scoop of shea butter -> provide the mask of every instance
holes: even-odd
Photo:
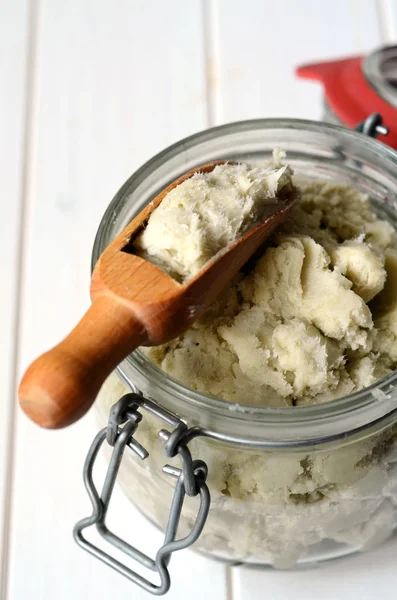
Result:
[[[282,166],[276,161],[264,167],[253,167],[246,164],[231,164],[227,163],[216,166],[210,173],[197,173],[170,191],[157,208],[153,211],[146,227],[134,242],[135,251],[144,258],[157,265],[180,281],[194,275],[219,252],[234,242],[245,232],[272,212],[282,189],[291,187],[292,170],[287,166]]]

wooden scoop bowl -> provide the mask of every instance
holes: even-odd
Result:
[[[298,197],[298,190],[292,190],[276,205],[269,205],[269,215],[207,264],[193,277],[181,284],[153,264],[132,253],[132,243],[145,226],[152,212],[172,189],[197,172],[209,172],[226,161],[217,161],[195,168],[172,183],[144,208],[105,250],[97,262],[93,275],[90,289],[92,304],[79,323],[63,341],[33,362],[24,375],[19,388],[19,401],[24,412],[38,425],[49,428],[58,428],[73,423],[89,409],[108,375],[125,357],[141,345],[157,345],[167,342],[184,332],[200,314],[216,297],[265,240],[283,220]]]

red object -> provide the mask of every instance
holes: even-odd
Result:
[[[383,119],[383,123],[389,130],[388,135],[379,137],[385,144],[397,149],[397,109],[383,99],[371,86],[364,76],[361,66],[364,56],[307,65],[298,67],[296,72],[299,77],[318,81],[323,84],[327,103],[337,118],[346,126],[353,127],[365,119],[372,113],[380,113]]]

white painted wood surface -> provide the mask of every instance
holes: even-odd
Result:
[[[217,100],[217,122],[224,122],[263,117],[295,117],[311,119],[319,119],[322,113],[321,90],[317,84],[298,80],[294,74],[294,69],[297,65],[342,56],[364,53],[380,44],[380,33],[375,2],[371,0],[336,0],[319,2],[315,0],[279,0],[272,2],[262,2],[254,0],[220,0],[214,4],[213,12],[214,28],[217,39],[214,45],[213,79]]]
[[[308,600],[320,598],[324,600],[371,600],[387,598],[395,598],[397,578],[396,572],[397,550],[396,540],[392,540],[370,553],[329,562],[321,567],[281,573],[274,571],[265,572],[252,569],[240,569],[232,571],[232,581],[234,597],[239,599],[260,600],[267,598],[271,600]]]
[[[2,185],[2,193],[0,227],[0,253],[2,257],[0,265],[0,275],[2,283],[2,290],[0,296],[0,371],[1,379],[0,430],[0,591],[5,578],[6,562],[5,546],[8,535],[8,518],[10,506],[7,491],[11,481],[12,449],[14,426],[14,391],[15,369],[16,338],[18,327],[18,298],[20,251],[20,231],[22,196],[24,185],[23,152],[25,121],[26,83],[26,66],[28,35],[28,6],[26,0],[0,0],[0,78],[2,91],[0,95],[0,158]]]
[[[91,510],[81,480],[81,465],[95,429],[90,415],[63,432],[42,432],[33,426],[18,412],[14,423],[14,369],[18,377],[31,359],[64,335],[88,304],[90,250],[99,219],[116,190],[134,169],[159,150],[178,139],[215,123],[262,116],[321,117],[321,91],[316,85],[295,80],[294,67],[303,61],[368,51],[381,42],[395,39],[397,8],[395,0],[272,1],[203,0],[164,2],[160,0],[68,0],[0,0],[0,80],[6,93],[0,94],[0,150],[3,184],[3,216],[0,225],[0,249],[2,253],[1,337],[0,358],[4,402],[0,405],[0,520],[3,542],[1,600],[76,600],[119,595],[145,599],[144,593],[79,549],[71,539],[72,524]],[[370,554],[327,565],[324,569],[286,573],[227,568],[189,552],[180,553],[172,561],[173,587],[169,598],[260,599],[322,598],[336,600],[395,596],[397,547],[393,542]],[[115,529],[153,553],[160,535],[136,513],[119,492],[111,516]]]

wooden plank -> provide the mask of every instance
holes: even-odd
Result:
[[[282,0],[275,2],[262,2],[258,0],[217,0],[216,7],[212,12],[212,28],[217,34],[210,63],[214,89],[212,95],[217,123],[253,118],[280,117],[320,118],[322,114],[321,96],[322,92],[319,84],[298,80],[293,71],[298,64],[367,52],[380,43],[380,37],[375,0],[336,0],[329,2]]]
[[[325,600],[373,600],[377,598],[391,598],[395,596],[396,574],[397,538],[368,553],[330,562],[316,568],[291,571],[260,570],[240,568],[232,571],[233,591],[233,600],[262,600],[266,598],[273,600],[314,600],[318,598]]]
[[[382,41],[383,44],[395,44],[397,40],[397,4],[396,0],[377,0],[378,17]]]
[[[19,369],[20,373],[30,360],[65,334],[88,304],[89,269],[91,248],[100,217],[117,189],[136,167],[160,149],[182,137],[206,126],[205,79],[202,40],[202,14],[200,1],[171,3],[118,0],[116,8],[106,0],[69,1],[55,0],[42,4],[40,13],[35,97],[36,115],[32,133],[29,197],[31,217],[24,233],[26,278],[23,283]],[[62,600],[113,597],[147,598],[146,594],[78,548],[70,537],[74,523],[91,511],[81,480],[82,463],[96,429],[89,416],[74,426],[60,432],[43,432],[19,415],[14,479],[8,600],[23,600],[32,597],[42,600]],[[194,572],[201,584],[189,588],[191,599],[213,594],[223,600],[225,567],[212,564],[209,578],[207,560],[183,551],[172,563],[174,582],[170,598],[184,598]],[[138,545],[147,541],[153,553],[158,541],[153,529],[138,515],[121,495],[114,505],[115,528]]]
[[[23,183],[23,147],[25,112],[26,64],[28,37],[28,0],[0,0],[0,76],[2,91],[0,95],[0,160],[2,176],[2,215],[0,221],[0,276],[2,284],[2,291],[0,297],[0,368],[1,390],[0,415],[0,597],[2,582],[5,576],[9,513],[8,492],[11,479],[14,408],[15,337],[18,313],[18,289],[20,262],[19,257],[19,236]]]

